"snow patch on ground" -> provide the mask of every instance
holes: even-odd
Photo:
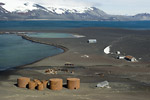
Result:
[[[76,8],[64,8],[50,7],[46,7],[48,10],[54,13],[61,14],[63,14],[67,12],[72,13],[84,13],[89,10],[93,10],[93,8],[89,8],[85,7],[84,9],[84,7]]]
[[[110,47],[112,46],[107,46],[104,50],[105,55],[106,54],[110,54]]]

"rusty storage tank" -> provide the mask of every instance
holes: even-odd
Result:
[[[78,78],[67,78],[67,85],[68,89],[79,89],[80,87],[80,79]]]
[[[32,80],[37,84],[35,85],[41,84],[41,81],[37,79]]]
[[[61,90],[62,89],[63,81],[62,79],[56,78],[52,78],[54,79],[50,79],[50,89],[55,90]]]
[[[46,88],[47,88],[48,81],[46,80],[42,80],[43,87]]]
[[[26,88],[26,87],[30,81],[30,78],[26,77],[21,77],[17,79],[17,83],[18,87],[22,88]]]
[[[40,84],[38,84],[37,89],[41,91],[42,90],[44,90],[44,87],[42,83]]]
[[[34,81],[30,81],[28,87],[28,88],[32,90],[35,89],[36,85],[37,86],[35,82]]]

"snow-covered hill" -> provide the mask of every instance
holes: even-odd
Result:
[[[29,10],[38,9],[32,5],[34,5],[34,3],[32,2],[27,2],[20,0],[1,0],[0,2],[4,4],[5,5],[2,5],[3,8],[10,12],[16,12],[14,11],[23,12],[27,12]]]
[[[99,9],[95,7],[87,6],[71,6],[69,5],[65,6],[55,5],[54,2],[56,1],[46,0],[0,0],[0,20],[85,20],[107,21],[124,21],[143,20],[150,20],[150,16],[146,15],[129,16],[114,15],[110,15]],[[63,1],[65,0],[61,0]],[[68,1],[69,3],[69,0]]]
[[[3,8],[10,12],[18,12],[25,13],[29,11],[40,9],[42,9],[46,11],[50,11],[54,13],[61,14],[68,12],[71,13],[83,13],[88,10],[93,10],[93,8],[89,7],[78,7],[64,8],[66,7],[62,8],[57,7],[59,6],[54,7],[51,5],[47,5],[41,4],[43,5],[36,3],[38,2],[33,2],[29,0],[11,0],[13,1],[9,0],[1,0],[0,2],[4,4],[0,6],[4,7]]]

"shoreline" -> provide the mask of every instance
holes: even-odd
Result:
[[[36,40],[37,39],[32,39],[32,37],[29,37],[23,34],[17,33],[17,35],[22,37],[23,39],[33,42],[47,45],[54,46],[54,47],[62,49],[64,51],[62,53],[56,54],[58,55],[62,54],[68,51],[69,51],[69,49],[61,45],[53,44],[40,41]],[[21,68],[21,67],[30,65],[38,62],[50,57],[54,57],[52,56],[47,56],[49,57],[45,57],[39,60],[37,60],[28,64],[26,64],[14,67],[14,69]],[[55,54],[54,56],[56,56]]]
[[[144,30],[146,31],[131,30],[124,29],[108,28],[100,28],[94,27],[96,28],[81,28],[73,29],[61,30],[53,31],[55,30],[51,31],[48,32],[64,32],[72,34],[73,33],[77,33],[77,34],[86,36],[86,37],[78,39],[80,42],[80,40],[84,40],[85,44],[86,42],[91,35],[86,34],[83,32],[77,31],[79,30],[83,30],[81,29],[86,30],[84,29],[92,30],[94,29],[95,31],[95,29],[99,31],[100,29],[100,31],[103,30],[101,31],[105,30],[103,31],[108,30],[108,31],[110,30],[118,32],[118,31],[122,32],[126,31],[124,32],[128,34],[121,33],[121,35],[125,35],[125,37],[129,35],[130,36],[129,34],[131,34],[131,36],[136,34],[134,33],[137,32],[139,33],[136,33],[138,35],[150,35],[146,33],[150,31]],[[48,38],[42,38],[44,39],[38,38],[34,38],[38,40],[38,41],[49,43],[51,43],[49,44],[54,43],[59,44],[66,47],[67,48],[76,48],[70,45],[76,45],[75,43],[79,43],[76,41],[74,43],[72,42],[70,40],[72,39],[63,39],[60,39],[60,41],[57,39],[53,39],[49,40]],[[109,45],[110,45],[112,44],[108,44],[104,46],[102,50],[102,52],[99,53],[103,55],[102,56],[106,57],[110,60],[113,60],[115,62],[117,61],[112,59],[110,56],[109,58],[107,54],[106,56],[103,51],[104,48],[105,47]],[[67,40],[68,41],[69,41],[72,43],[74,44],[72,44],[66,45]],[[72,54],[69,53],[69,55],[67,54],[63,54],[66,55],[68,56],[73,54],[72,49],[71,50]],[[129,63],[125,61],[126,63],[131,65],[134,63]],[[62,43],[61,40],[64,41],[65,41],[65,43]],[[58,58],[58,57],[54,57],[55,58],[59,59]],[[61,64],[62,67],[64,64]],[[97,44],[93,44],[93,45],[97,45]],[[71,40],[74,40],[76,39],[73,39]],[[72,62],[72,61],[73,60],[69,61]],[[141,63],[143,62],[138,62]],[[126,32],[130,32],[128,33]],[[86,45],[88,45],[87,43]],[[76,52],[75,50],[74,52]],[[52,58],[53,60],[53,56]],[[145,61],[144,63],[146,63]],[[148,61],[147,63],[149,63]],[[79,65],[78,63],[77,65]],[[142,34],[141,33],[142,31]],[[93,39],[93,36],[92,37]],[[59,41],[56,41],[57,40]],[[98,44],[99,45],[99,42]]]
[[[53,42],[55,41],[49,42],[42,41],[46,38],[41,39],[39,38],[35,38],[29,37],[21,33],[34,32],[43,32],[41,31],[20,31],[22,32],[18,31],[4,31],[8,33],[2,33],[5,34],[17,34],[17,35],[22,37],[22,38],[32,42],[43,44],[53,46],[57,48],[59,48],[63,50],[64,52],[61,53],[53,56],[49,56],[36,61],[32,62],[31,63],[18,66],[14,67],[14,68],[18,67],[34,65],[34,64],[46,59],[50,58],[49,57],[53,58],[55,56],[63,54],[68,51],[69,51],[68,47],[65,46],[65,44],[55,43]],[[70,34],[77,33],[80,35],[82,35],[86,36],[86,35],[77,31],[78,32],[70,31],[71,30],[76,30],[89,29],[91,29],[89,30],[93,29],[108,30],[106,29],[110,30],[115,31],[113,30],[126,31],[130,31],[128,32],[132,31],[130,32],[134,31],[132,32],[137,31],[135,32],[139,31],[139,30],[132,30],[116,28],[104,28],[92,27],[94,28],[90,27],[92,28],[77,28],[71,29],[55,30],[51,30],[47,31],[47,30],[44,32],[57,32],[55,33],[60,32],[65,32]],[[144,30],[144,31],[145,32],[149,32],[148,30]],[[140,30],[142,33],[143,31],[143,30]],[[129,64],[131,63],[126,63]],[[110,65],[112,64],[107,64]],[[87,37],[89,37],[88,35]],[[52,40],[54,40],[53,38]],[[108,45],[110,45],[109,43]],[[105,56],[107,56],[106,54]],[[149,63],[148,61],[147,63]]]
[[[65,53],[66,52],[69,50],[69,49],[61,45],[50,43],[43,42],[35,39],[32,39],[32,37],[29,37],[23,34],[17,34],[17,35],[22,37],[23,39],[33,42],[47,45],[53,46],[57,48],[63,49]]]
[[[63,50],[63,52],[59,54],[52,56],[45,57],[39,60],[37,60],[33,62],[27,64],[23,64],[23,65],[13,67],[13,69],[24,67],[33,66],[35,66],[39,64],[43,61],[50,58],[54,59],[53,58],[57,60],[59,55],[63,55],[61,58],[65,56],[62,54],[64,54],[68,51],[70,50],[69,47],[65,46],[66,44],[57,43],[57,41],[56,42],[55,39],[50,39],[53,41],[48,42],[44,40],[50,40],[47,38],[48,39],[44,38],[43,39],[41,38],[35,38],[29,37],[23,34],[23,33],[32,32],[41,32],[43,31],[8,31],[10,32],[6,31],[3,31],[3,32],[0,32],[0,33],[5,34],[15,34],[22,37],[22,38],[32,42],[48,45],[53,46],[57,48],[59,48]],[[90,30],[90,31],[94,29],[102,31],[100,30],[107,30],[118,31],[116,32],[120,31],[123,32],[121,31],[126,31],[130,33],[132,35],[136,35],[133,33],[130,32],[137,32],[139,33],[135,33],[138,35],[149,35],[149,32],[150,30],[134,30],[126,29],[114,28],[98,27],[91,27],[87,28],[78,28],[68,29],[52,30],[47,30],[43,32],[56,32],[56,33],[61,32],[65,32],[69,34],[71,34],[78,33],[76,34],[85,36],[87,35],[87,37],[81,37],[84,38],[88,39],[89,35],[82,32],[78,31],[81,30],[86,30],[86,29]],[[116,60],[114,60],[109,56],[105,54],[99,53],[101,54],[105,57],[103,58],[99,58],[101,59],[105,59],[110,61],[111,60],[120,65],[122,62],[125,63],[121,66],[129,65],[128,64],[131,66],[135,64],[136,65],[142,66],[140,65],[142,64],[146,64],[146,66],[149,66],[149,62],[143,62],[133,63],[129,63],[124,61],[119,62]],[[105,62],[109,64],[104,64],[106,63],[94,64],[96,65],[109,65],[113,66],[114,64],[107,62]],[[63,64],[59,65],[60,64],[56,65],[58,64],[50,65],[51,66],[64,66],[65,61]],[[81,65],[82,66],[88,66],[85,64],[86,65],[78,64],[75,65],[79,66]],[[105,47],[109,45],[111,44],[107,44]],[[88,65],[91,66],[93,66],[93,64]],[[65,41],[64,40],[66,39],[59,39]],[[142,34],[139,32],[144,32]],[[58,38],[56,38],[56,40],[58,40]],[[44,66],[46,65],[42,65],[40,66]],[[120,33],[123,35],[125,34]],[[8,70],[11,69],[10,67]],[[4,32],[5,32],[6,33],[2,33]],[[67,38],[66,40],[68,40]],[[72,45],[71,47],[72,48]]]
[[[82,38],[74,38],[68,39],[70,38],[65,39],[61,38],[57,39],[57,38],[53,39],[45,38],[29,38],[23,35],[22,38],[34,42],[41,43],[45,43],[48,45],[52,44],[58,46],[65,47],[66,51],[57,55],[48,57],[30,64],[19,66],[12,70],[5,70],[0,73],[0,88],[1,90],[0,95],[1,99],[6,100],[12,99],[15,100],[21,100],[26,99],[31,100],[35,99],[37,100],[52,99],[59,100],[64,99],[83,100],[81,99],[97,100],[101,99],[102,100],[123,100],[135,100],[139,99],[149,100],[150,96],[149,94],[150,92],[150,62],[144,62],[145,60],[149,60],[149,50],[150,48],[148,44],[150,43],[150,31],[136,31],[130,30],[112,29],[108,28],[104,29],[100,28],[82,28],[78,29],[58,30],[54,32],[76,33],[80,35],[87,36]],[[17,83],[16,79],[20,77],[27,77],[31,78],[31,80],[35,79],[44,80],[48,80],[52,78],[59,78],[63,79],[63,85],[66,85],[67,81],[65,80],[69,77],[74,78],[79,78],[81,81],[81,86],[79,90],[70,90],[65,87],[60,91],[53,91],[48,89],[44,89],[43,91],[25,89],[16,87],[16,83]],[[143,61],[137,63],[127,62],[129,61],[115,59],[112,55],[107,55],[103,52],[105,47],[113,44],[112,49],[112,53],[119,49],[121,53],[132,54],[137,57],[142,56]],[[99,88],[95,86],[99,83],[105,81],[105,80],[109,82],[111,88]],[[44,72],[49,69],[57,70],[57,74],[47,74]],[[93,44],[87,43],[87,40],[93,38],[97,38],[97,43]],[[63,65],[67,62],[70,62],[74,66],[67,66]],[[140,47],[142,47],[146,48],[148,51],[143,51],[146,50]]]
[[[16,69],[20,68],[24,66],[30,65],[45,59],[51,57],[62,54],[68,51],[69,49],[61,45],[50,43],[43,42],[41,41],[37,41],[36,39],[32,39],[32,37],[27,37],[29,36],[19,33],[1,33],[4,34],[16,34],[17,36],[21,36],[23,40],[24,39],[28,41],[30,41],[36,43],[48,45],[53,46],[55,47],[63,50],[63,52],[55,55],[42,58],[38,60],[34,61],[30,63],[17,66],[11,68],[3,69],[5,70],[0,70],[0,72],[5,71],[12,69]],[[1,34],[0,33],[0,35],[1,35]]]

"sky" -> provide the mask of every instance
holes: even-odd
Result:
[[[14,3],[19,2],[25,1],[28,2],[28,1],[33,2],[40,3],[38,4],[44,5],[56,7],[56,6],[59,7],[63,7],[67,8],[67,7],[71,8],[82,7],[93,7],[93,6],[98,8],[109,14],[122,15],[134,15],[138,13],[150,13],[150,0],[0,0],[1,1],[5,1],[6,3],[6,1]]]

